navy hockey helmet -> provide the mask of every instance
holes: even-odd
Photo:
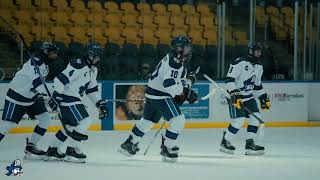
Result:
[[[53,43],[47,42],[43,42],[43,45],[42,43],[41,49],[43,53],[48,55],[50,51],[51,52],[55,52],[58,53],[59,50],[57,46]]]
[[[248,53],[252,55],[253,55],[254,51],[258,50],[259,51],[260,50],[261,51],[263,46],[262,45],[261,43],[249,43],[248,48],[249,53],[248,51]]]
[[[262,51],[261,53],[263,46],[261,43],[249,43],[248,48],[248,53],[249,57],[250,57],[257,61],[258,60],[262,57]]]
[[[171,42],[171,48],[174,52],[176,54],[176,58],[181,62],[189,61],[192,57],[192,44],[190,38],[189,38],[186,36],[178,36],[174,38],[173,38]]]
[[[47,42],[43,42],[41,47],[41,51],[40,51],[42,55],[40,56],[43,57],[44,61],[44,62],[48,63],[50,59],[51,60],[55,60],[58,56],[58,54],[59,48],[53,43]],[[52,52],[54,53],[49,53]]]
[[[103,53],[103,50],[99,44],[95,42],[89,42],[85,47],[85,55],[88,59],[89,64],[94,65],[95,65],[99,62],[102,57]]]

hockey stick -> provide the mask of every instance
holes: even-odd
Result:
[[[155,140],[155,139],[163,127],[165,123],[165,119],[164,121],[159,129],[154,136],[152,140],[151,140],[144,153],[145,156],[151,146]],[[210,93],[207,95],[203,97],[198,99],[199,100],[204,100],[208,99],[213,93],[216,93],[212,91],[212,93],[210,90]],[[196,70],[195,72],[194,70],[194,75],[197,75],[198,74],[200,70],[200,65]],[[211,95],[210,94],[211,92]]]
[[[150,142],[145,151],[143,155],[146,155],[149,149],[153,143],[155,139],[163,127],[165,123],[165,119],[162,124],[156,133],[153,138]]]
[[[229,96],[226,98],[230,99],[230,95],[225,89],[218,85],[215,81],[205,74],[202,75],[206,78],[206,79],[212,83],[226,95]],[[257,119],[260,123],[261,126],[264,126],[264,121],[259,117],[255,115],[252,111],[242,104],[241,107],[251,115]]]
[[[146,99],[104,99],[108,102],[121,102],[136,101],[146,101]],[[216,89],[211,89],[209,93],[206,95],[198,99],[199,100],[207,100],[208,98],[216,93]]]
[[[39,76],[40,80],[44,87],[49,97],[51,98],[51,94],[41,73],[40,70],[35,61],[34,56],[30,51],[30,50],[25,41],[24,38],[20,32],[19,32],[4,19],[5,18],[0,17],[1,21],[3,21],[6,26],[15,34],[16,34],[23,44],[29,56],[31,61],[34,65],[34,68],[36,72]],[[57,112],[62,125],[67,135],[73,138],[74,139],[80,139],[87,140],[88,138],[88,136],[79,134],[80,133],[75,134],[69,131],[66,126],[61,117],[60,111],[58,109]]]

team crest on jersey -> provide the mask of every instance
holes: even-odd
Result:
[[[245,66],[245,70],[248,71],[249,67],[247,66]]]

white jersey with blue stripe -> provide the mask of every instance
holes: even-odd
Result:
[[[148,98],[153,99],[163,99],[171,97],[175,97],[176,95],[180,95],[183,91],[183,87],[186,86],[186,77],[187,71],[185,67],[184,67],[182,63],[177,63],[172,55],[169,53],[159,62],[148,82],[148,87],[147,87],[145,96]]]
[[[43,61],[38,58],[34,58],[34,61],[28,60],[15,74],[11,82],[10,81],[9,89],[7,93],[6,99],[16,104],[26,106],[30,105],[34,103],[34,98],[37,92],[42,93],[43,87],[39,74],[36,72],[35,67],[33,62],[35,62],[38,67],[40,72],[43,77],[44,80],[46,76],[47,76],[49,72],[49,68],[48,67]]]
[[[94,104],[101,99],[101,94],[99,94],[98,85],[97,80],[96,80],[98,72],[97,68],[93,66],[89,67],[85,61],[86,60],[79,59],[73,60],[68,64],[67,68],[54,79],[54,90],[62,95],[63,99],[60,105],[69,105],[82,104],[81,97],[85,94],[89,95],[88,96]]]
[[[226,78],[226,87],[228,90],[230,92],[236,89],[240,90],[240,91],[246,101],[247,100],[253,98],[254,95],[258,97],[264,93],[263,87],[261,82],[261,78],[263,73],[263,66],[260,64],[254,64],[250,62],[247,58],[238,58],[230,65]]]

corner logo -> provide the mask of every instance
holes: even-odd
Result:
[[[15,160],[12,164],[11,162],[11,165],[6,167],[7,172],[8,171],[5,175],[8,176],[21,176],[19,175],[23,174],[22,169],[22,164],[20,159]]]

